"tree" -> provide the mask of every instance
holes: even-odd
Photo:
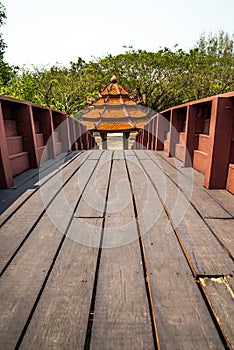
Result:
[[[201,36],[198,42],[191,51],[186,52],[176,46],[172,49],[164,48],[156,52],[148,52],[144,50],[135,50],[131,47],[126,47],[125,53],[113,56],[109,55],[86,62],[80,56],[76,62],[70,62],[69,68],[57,64],[50,68],[46,67],[34,67],[30,69],[23,67],[17,70],[17,67],[4,67],[9,70],[4,81],[0,74],[0,82],[4,85],[1,89],[2,93],[17,98],[33,102],[63,111],[71,115],[80,115],[76,112],[87,107],[98,95],[103,86],[109,83],[111,77],[115,74],[120,82],[131,94],[136,101],[156,111],[161,111],[175,105],[234,90],[234,56],[233,52],[234,38],[226,33],[221,32],[217,35]]]
[[[0,33],[0,88],[6,85],[11,79],[14,74],[14,70],[8,64],[4,62],[4,56],[5,50],[7,46],[4,41],[2,35],[1,31]],[[5,23],[6,15],[6,10],[2,3],[0,1],[0,28]],[[1,89],[0,91],[1,93]]]
[[[2,25],[3,25],[6,18],[6,10],[2,3],[0,1],[0,29]],[[2,37],[2,33],[0,33],[0,61],[4,60],[3,59],[3,58],[5,51],[6,45]]]
[[[218,35],[209,34],[208,39],[203,33],[194,49],[190,51],[190,61],[188,79],[190,88],[189,97],[192,99],[196,99],[218,94],[234,90],[234,34],[230,35],[221,30]]]
[[[185,63],[186,53],[180,49],[175,51],[165,48],[154,53],[141,50],[136,51],[130,47],[125,53],[115,56],[110,55],[97,61],[101,71],[100,80],[108,84],[111,75],[115,74],[119,78],[119,82],[124,85],[125,88],[130,91],[135,100],[157,111],[164,109],[181,102],[183,98],[184,85],[181,78],[184,74],[187,68],[184,64]]]
[[[217,57],[232,57],[233,59],[234,51],[234,33],[230,35],[222,30],[217,34],[210,33],[207,38],[205,34],[203,32],[198,41],[196,47],[199,51],[200,52],[205,53],[205,54]]]

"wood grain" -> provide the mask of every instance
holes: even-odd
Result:
[[[44,168],[44,176],[39,184],[36,173],[21,177],[15,189],[6,192],[10,199],[12,191],[29,188],[0,219],[2,223],[7,219],[0,229],[0,266],[2,270],[0,281],[0,348],[5,350],[22,349],[82,349],[89,344],[91,349],[156,349],[156,337],[160,349],[223,349],[224,345],[220,339],[221,332],[231,350],[233,347],[233,293],[234,287],[233,270],[233,241],[232,196],[226,191],[208,191],[198,185],[202,177],[195,171],[192,205],[188,197],[190,182],[185,179],[190,175],[188,169],[182,168],[181,162],[177,161],[179,176],[173,165],[173,160],[165,157],[161,152],[155,154],[150,151],[101,151],[86,151],[59,168],[57,161]],[[40,189],[29,187],[31,182]],[[90,316],[94,310],[93,323]],[[178,180],[182,187],[178,188]]]
[[[14,211],[16,211],[23,203],[25,201],[46,182],[49,178],[53,176],[58,172],[65,167],[69,165],[69,163],[75,160],[75,158],[81,155],[81,153],[73,152],[69,157],[73,158],[68,160],[64,163],[65,154],[60,155],[55,159],[49,160],[43,163],[40,169],[30,169],[24,173],[17,176],[14,180],[14,186],[9,189],[5,190],[0,190],[0,225],[10,217]]]
[[[183,253],[173,232],[168,233],[167,228],[170,224],[159,199],[151,183],[146,184],[146,178],[142,173],[142,169],[136,158],[134,160],[127,157],[128,165],[138,209],[140,224],[144,245],[148,277],[151,289],[153,303],[160,346],[161,349],[191,349],[222,348],[221,342],[199,290],[189,268]],[[142,206],[145,206],[148,217],[154,217],[155,220],[149,228],[148,220],[144,220],[142,213]],[[144,189],[148,187],[150,195],[147,198]]]
[[[17,211],[4,225],[0,230],[0,270],[2,270],[11,257],[30,232],[33,226],[37,223],[38,219],[43,213],[46,206],[63,185],[64,183],[79,166],[82,162],[84,158],[79,158],[61,171],[63,172],[56,173],[43,187],[42,192],[38,191],[23,204]],[[53,202],[53,208],[52,206],[48,209],[48,213],[52,215],[53,218],[59,217],[59,212],[53,211],[60,206],[59,198],[64,202],[64,193],[66,197],[66,187],[63,192],[59,193],[59,197]]]
[[[161,170],[155,164],[152,160],[142,160],[141,162],[157,190],[160,194],[169,214],[178,235],[178,238],[188,258],[191,267],[196,275],[217,275],[232,274],[234,270],[234,263],[213,235],[205,223],[174,183],[166,176],[163,179]]]
[[[102,219],[74,219],[72,226],[68,233],[69,238],[66,239],[60,253],[39,303],[31,321],[25,337],[19,349],[62,349],[84,349],[85,340],[92,294],[97,259],[98,249],[92,247],[79,244],[77,240],[76,231],[85,235],[89,234],[91,239],[100,242],[100,238],[102,227]]]
[[[56,255],[57,250],[62,241],[65,232],[70,220],[71,214],[63,210],[66,204],[63,200],[61,192],[54,200],[51,205],[52,210],[50,214],[48,210],[43,216],[36,227],[32,231],[30,235],[0,280],[0,300],[4,300],[0,305],[0,343],[4,349],[10,349],[14,348],[21,334],[44,282],[47,274],[50,269]],[[78,184],[76,177],[73,176],[64,188],[67,196],[69,196],[70,210],[73,210],[82,192],[82,186],[85,186],[93,167],[97,160],[89,160],[79,170],[87,181],[83,181]],[[72,242],[76,244],[74,236]],[[50,215],[54,215],[53,220]]]
[[[206,192],[204,191],[203,187],[196,185],[193,180],[195,170],[190,167],[190,172],[188,176],[185,176],[181,171],[180,167],[175,163],[175,167],[164,158],[156,154],[150,153],[151,157],[156,164],[160,164],[162,170],[172,181],[176,182],[177,186],[188,196],[188,198],[200,213],[203,217],[220,218],[229,218],[232,216],[226,210]]]
[[[146,292],[140,251],[138,241],[137,229],[135,220],[131,193],[126,171],[125,162],[122,160],[114,160],[109,195],[103,245],[106,249],[102,250],[100,266],[98,278],[94,316],[90,349],[153,349],[154,347],[148,303]],[[124,188],[125,192],[121,191],[122,198],[116,199],[116,194],[119,186],[119,190]],[[114,211],[113,205],[115,205],[116,211]]]
[[[106,151],[101,157],[96,169],[92,176],[92,177],[82,196],[81,200],[76,211],[75,216],[80,217],[102,217],[104,212],[104,208],[106,203],[106,193],[108,185],[112,154],[113,152]]]
[[[211,307],[211,308],[220,327],[221,328],[227,343],[230,349],[234,349],[234,291],[233,287],[234,285],[233,281],[234,279],[233,277],[225,276],[226,277],[212,278],[204,278],[199,280],[203,289]]]
[[[191,167],[185,168],[184,169],[182,162],[178,160],[175,158],[168,158],[166,154],[163,152],[157,152],[157,155],[161,157],[172,166],[176,167],[181,173],[190,178],[191,178],[191,170],[192,172],[194,188],[200,192],[201,190],[204,192],[216,202],[222,208],[232,217],[234,217],[234,206],[233,195],[226,190],[224,189],[218,190],[214,190],[216,189],[209,190],[203,187],[204,181],[204,175],[194,169],[190,168]],[[212,218],[212,211],[210,215]]]
[[[209,226],[213,231],[218,238],[226,249],[228,250],[234,260],[234,241],[233,237],[234,229],[234,219],[227,220],[219,219],[206,219],[206,221]]]

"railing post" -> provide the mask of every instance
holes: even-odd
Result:
[[[7,188],[13,185],[13,178],[10,163],[8,150],[6,138],[5,130],[1,105],[1,101],[0,104],[0,188]]]
[[[34,123],[33,117],[32,106],[27,104],[19,104],[19,113],[17,118],[19,131],[22,136],[23,136],[25,149],[28,153],[30,168],[35,168],[39,167],[40,163],[40,159],[37,157],[36,144],[36,139]]]
[[[147,136],[147,150],[150,150],[151,149],[152,133],[152,121],[150,121],[147,125],[147,129],[148,133]]]
[[[204,180],[204,184],[205,188],[222,189],[226,187],[226,182],[227,178],[231,145],[232,134],[233,120],[234,104],[232,99],[228,98],[215,97],[212,102],[210,126],[209,147],[209,151],[207,155],[207,163],[205,176]]]
[[[190,105],[187,107],[186,120],[186,133],[185,152],[184,167],[191,167],[193,163],[193,154],[195,147],[195,139],[196,119],[196,112],[197,110],[195,106]]]
[[[152,134],[151,149],[154,150],[155,150],[156,142],[156,130],[157,116],[155,116],[152,121]]]
[[[49,158],[49,159],[53,159],[56,157],[55,152],[55,143],[53,129],[53,124],[52,113],[51,109],[48,109],[48,110],[45,122],[45,144],[46,142]]]
[[[63,114],[62,117],[61,130],[61,134],[62,148],[63,152],[67,152],[71,150],[70,138],[69,131],[69,118],[67,114]]]
[[[171,157],[175,157],[175,147],[179,140],[179,134],[177,129],[178,123],[178,111],[174,109],[171,110],[170,125],[170,139],[168,156]]]
[[[76,150],[75,134],[74,123],[74,119],[70,117],[69,118],[69,126],[70,140],[70,144],[71,150],[74,150],[72,151]]]
[[[158,151],[162,151],[164,150],[164,146],[165,134],[168,129],[169,122],[162,114],[158,114],[157,116],[156,125],[155,145],[155,147],[154,149]]]

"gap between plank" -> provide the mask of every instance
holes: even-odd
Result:
[[[143,238],[141,232],[140,221],[138,213],[136,198],[134,192],[131,178],[126,158],[125,154],[124,153],[124,158],[128,176],[128,178],[131,190],[132,198],[137,229],[141,255],[145,282],[145,285],[147,296],[151,321],[152,331],[155,349],[160,350],[160,346],[157,328],[156,321],[156,316],[154,310],[153,301],[150,283],[147,266],[146,257]]]
[[[84,216],[74,216],[74,218],[81,219],[103,219],[104,217],[104,215],[100,216],[102,215],[98,216],[88,216],[90,217]]]
[[[111,157],[111,162],[109,175],[107,188],[106,193],[105,203],[103,215],[102,228],[97,259],[95,274],[94,279],[93,289],[90,307],[89,313],[89,317],[87,325],[86,335],[85,339],[84,350],[88,350],[90,349],[90,345],[92,332],[93,321],[95,310],[96,295],[99,272],[101,258],[102,252],[102,248],[104,235],[104,231],[106,218],[106,213],[108,201],[109,193],[113,163],[113,156],[114,152],[112,152]]]
[[[209,221],[209,219],[216,220],[233,220],[234,222],[234,217],[226,218],[228,217],[208,217],[204,216],[204,219],[208,219]]]

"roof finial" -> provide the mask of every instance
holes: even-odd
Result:
[[[112,83],[117,83],[117,79],[115,75],[113,75],[110,81]]]

